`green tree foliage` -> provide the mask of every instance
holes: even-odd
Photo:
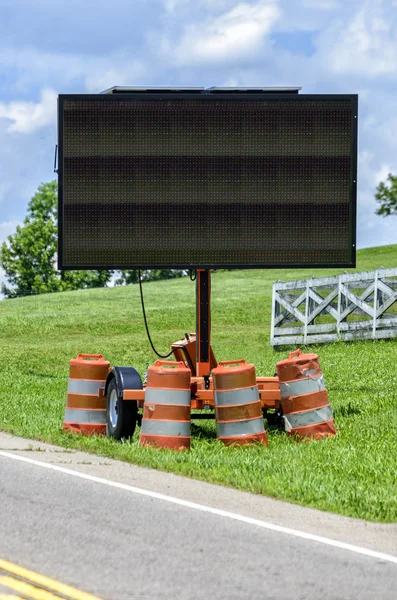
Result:
[[[375,196],[376,200],[381,206],[376,210],[376,214],[384,216],[393,215],[397,215],[397,177],[389,173],[386,183],[381,182],[377,188],[377,192]]]
[[[168,279],[178,278],[183,276],[187,274],[187,272],[183,270],[171,269],[154,269],[150,270],[141,270],[142,281],[154,281]],[[116,280],[116,285],[130,284],[134,284],[138,283],[138,270],[122,270],[119,279]]]
[[[138,270],[122,270],[120,273],[120,277],[115,281],[115,285],[125,285],[134,284],[138,283]]]
[[[57,236],[57,185],[56,180],[39,186],[38,190],[29,203],[26,217],[22,226],[18,226],[16,232],[12,235],[0,247],[0,266],[4,269],[8,285],[2,284],[2,292],[6,298],[13,298],[27,295],[106,286],[112,275],[112,271],[105,270],[97,271],[60,271],[56,269]]]
[[[153,281],[168,279],[180,278],[188,273],[184,270],[170,269],[156,269],[150,271],[150,276],[149,274],[148,280]]]

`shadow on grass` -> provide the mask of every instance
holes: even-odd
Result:
[[[203,439],[207,439],[209,440],[216,439],[216,432],[214,429],[210,429],[206,427],[201,424],[193,423],[192,421],[191,426],[191,434],[199,437]]]
[[[349,401],[347,404],[336,408],[333,410],[334,414],[335,417],[342,416],[342,417],[346,417],[359,414],[362,414],[363,410],[360,408],[351,404]]]
[[[215,429],[211,429],[206,427],[201,424],[191,422],[191,434],[198,437],[202,439],[213,440],[217,438]],[[265,419],[265,430],[273,435],[285,435],[285,432],[276,425],[271,424],[269,425]]]
[[[60,374],[56,373],[41,372],[37,370],[29,369],[24,372],[24,375],[41,379],[58,379]],[[66,378],[65,381],[67,381]]]

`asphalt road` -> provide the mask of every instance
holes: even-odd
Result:
[[[0,557],[96,595],[103,600],[160,599],[228,599],[271,600],[328,599],[395,600],[397,585],[397,564],[325,544],[287,534],[137,493],[129,489],[114,488],[97,481],[82,479],[67,473],[47,469],[35,464],[19,461],[3,454],[0,458]],[[62,460],[43,452],[47,461],[86,473],[93,457],[79,453],[80,461],[70,461],[67,453]],[[222,488],[178,478],[191,490],[197,484],[197,502],[202,501],[200,485],[222,495]],[[139,485],[139,471],[135,466],[130,473],[130,485]],[[392,537],[391,546],[397,543],[396,527],[390,526],[388,538]],[[111,461],[107,463],[107,478],[112,479]],[[175,483],[175,476],[161,474],[164,482],[168,476]],[[377,548],[384,551],[379,536]],[[40,461],[40,453],[29,453]],[[120,480],[115,462],[115,479]],[[211,505],[211,492],[206,497]]]

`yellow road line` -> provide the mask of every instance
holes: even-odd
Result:
[[[30,581],[35,584],[45,587],[50,590],[58,593],[62,595],[67,596],[72,600],[100,600],[99,598],[88,593],[78,590],[67,585],[49,578],[4,560],[0,559],[0,568],[7,572]]]
[[[25,595],[34,600],[59,600],[59,596],[56,596],[52,593],[36,587],[32,585],[15,578],[6,576],[0,576],[0,584],[14,591],[20,592]]]
[[[23,598],[19,596],[4,594],[0,594],[0,600],[23,600]]]

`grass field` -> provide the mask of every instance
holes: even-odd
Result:
[[[155,360],[147,341],[141,313],[138,286],[123,287],[38,296],[0,302],[0,429],[16,434],[100,454],[309,506],[375,521],[397,521],[397,340],[371,342],[341,343],[309,347],[319,355],[339,433],[335,438],[311,443],[297,442],[278,431],[268,431],[269,447],[226,448],[216,440],[214,423],[206,420],[192,426],[192,449],[190,453],[154,450],[138,446],[139,429],[131,442],[119,443],[109,439],[79,437],[61,433],[67,385],[69,360],[80,352],[102,353],[114,365],[133,365],[143,374],[147,362]],[[275,370],[275,363],[287,356],[287,352],[276,352],[270,347],[271,284],[277,280],[290,280],[337,273],[333,271],[247,271],[215,273],[212,278],[212,327],[213,347],[218,360],[243,358],[256,364],[257,375],[272,376]],[[171,343],[195,328],[195,286],[188,278],[144,284],[146,308],[153,340],[161,352],[167,351]],[[358,251],[358,270],[397,266],[397,245]]]

